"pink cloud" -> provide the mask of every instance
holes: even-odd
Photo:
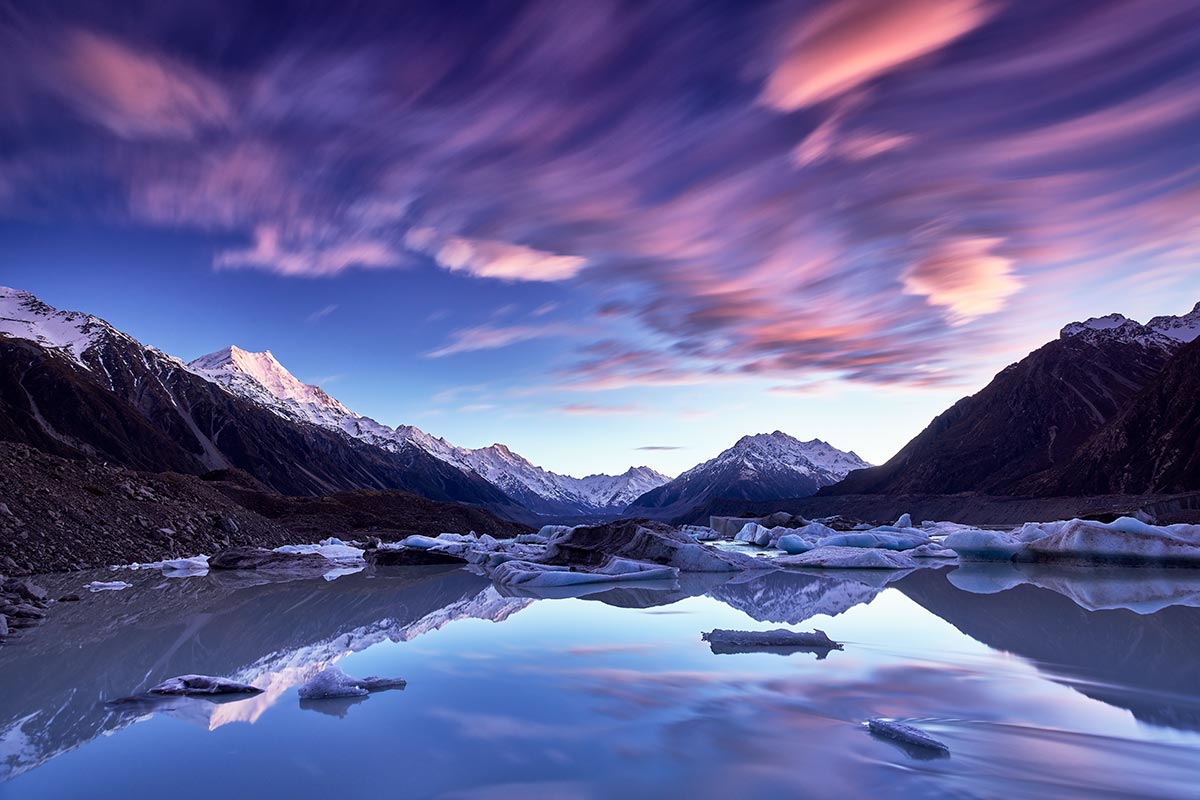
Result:
[[[356,241],[335,241],[328,243],[305,241],[290,243],[283,241],[278,228],[267,225],[256,227],[253,247],[226,251],[216,255],[215,264],[216,268],[249,268],[265,270],[288,276],[320,277],[334,275],[350,268],[378,268],[397,267],[402,259],[383,242],[366,240]]]
[[[847,0],[831,5],[802,22],[793,35],[787,53],[769,77],[760,98],[763,103],[779,111],[793,111],[835,97],[916,59],[937,51],[982,24],[991,15],[988,6],[980,0]]]
[[[939,242],[934,251],[909,267],[901,276],[905,293],[927,297],[928,303],[946,308],[952,323],[961,324],[1002,309],[1008,298],[1020,290],[1023,283],[1013,275],[1013,261],[992,251],[1004,243],[1000,239],[984,237],[967,237]]]
[[[408,231],[406,242],[410,248],[430,254],[440,266],[452,272],[461,272],[475,277],[494,278],[511,281],[554,282],[574,278],[586,265],[586,259],[577,256],[559,255],[516,244],[454,236],[444,238],[431,229],[419,228]]]
[[[58,91],[81,112],[122,138],[190,138],[201,129],[226,124],[232,116],[232,103],[218,84],[182,62],[149,52],[140,52],[115,40],[92,32],[77,30],[67,36]]]

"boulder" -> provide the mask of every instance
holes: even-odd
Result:
[[[547,549],[541,563],[596,569],[604,565],[611,556],[677,568],[682,572],[729,572],[750,569],[771,569],[769,560],[717,549],[699,543],[669,525],[647,521],[625,520],[594,526],[580,526],[554,540]]]
[[[263,690],[253,686],[221,678],[201,675],[189,674],[169,679],[151,688],[149,693],[159,695],[187,695],[260,694]]]
[[[3,582],[3,591],[10,594],[15,594],[32,601],[45,601],[49,595],[45,589],[28,579],[9,579]]]
[[[242,546],[227,549],[219,552],[209,558],[208,565],[210,570],[245,570],[302,571],[324,572],[331,567],[331,563],[324,557],[316,553],[295,554],[279,553],[265,548]]]
[[[299,687],[298,694],[301,700],[315,700],[366,696],[368,693],[393,689],[404,689],[407,683],[402,679],[381,678],[376,676],[370,676],[361,679],[352,677],[336,666],[330,666],[314,676],[307,682]]]
[[[6,615],[0,613],[0,640],[6,639],[9,634],[9,628]]]

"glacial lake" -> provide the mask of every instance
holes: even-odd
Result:
[[[81,592],[83,601],[54,605],[47,621],[0,648],[0,798],[272,797],[556,798],[1005,797],[1196,797],[1200,790],[1200,607],[1200,573],[1195,571],[1083,570],[976,566],[900,573],[827,571],[684,576],[679,584],[597,587],[587,596],[507,597],[481,577],[450,567],[380,569],[324,580],[265,581],[251,572],[176,579],[145,571],[47,576],[38,580],[54,593]],[[700,633],[717,628],[766,630],[823,630],[845,647],[819,659],[811,652],[714,654]],[[225,703],[183,697],[148,706],[112,707],[105,701],[142,692],[164,678],[196,672],[254,682],[264,694]],[[350,674],[406,678],[407,688],[352,700],[299,701],[296,687],[331,662]],[[934,758],[869,734],[861,723],[876,716],[909,722],[949,745],[950,757]],[[129,580],[132,589],[88,594],[80,587],[94,578]]]

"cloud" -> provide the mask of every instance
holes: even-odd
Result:
[[[948,240],[938,243],[934,251],[908,268],[901,277],[905,293],[926,297],[931,304],[946,308],[953,322],[957,324],[968,322],[980,316],[996,312],[1003,308],[1008,298],[1020,290],[1022,284],[1013,274],[1013,261],[992,251],[1003,244],[1002,240],[984,237]]]
[[[572,332],[563,326],[554,324],[520,324],[508,326],[483,325],[455,330],[450,335],[449,343],[428,353],[426,357],[439,358],[462,353],[503,348],[515,344],[553,336],[564,335]]]
[[[638,451],[671,451],[688,449],[682,446],[650,445],[648,446],[642,446],[633,448]]]
[[[560,307],[560,303],[551,301],[543,304],[534,309],[530,314],[532,317],[540,317],[553,312]]]
[[[313,312],[306,317],[306,322],[313,323],[323,319],[333,313],[339,308],[339,304],[330,304]]]
[[[842,94],[909,62],[938,50],[981,25],[990,14],[983,0],[845,0],[811,15],[798,26],[784,58],[772,72],[763,89],[761,101],[778,111],[793,111]]]
[[[327,243],[304,241],[293,244],[282,242],[278,228],[264,225],[256,229],[253,246],[249,248],[228,250],[218,254],[214,262],[216,267],[232,269],[248,268],[265,270],[288,276],[320,277],[335,275],[349,268],[362,268],[373,269],[399,266],[401,259],[386,243],[371,240],[351,241],[338,241]]]
[[[233,114],[232,102],[219,84],[181,61],[148,51],[139,51],[116,40],[92,31],[73,30],[64,37],[61,60],[57,64],[61,74],[55,84],[62,96],[81,113],[123,138],[191,138],[204,129],[228,124]]]
[[[581,416],[622,416],[639,415],[648,413],[648,409],[640,405],[635,404],[613,405],[598,405],[582,403],[571,403],[561,407],[557,410],[570,415]]]
[[[462,272],[474,277],[493,278],[509,281],[555,282],[574,278],[586,264],[586,260],[580,257],[554,254],[521,245],[453,236],[442,238],[430,228],[414,228],[407,233],[406,242],[409,247],[430,254],[442,268],[452,272]]]

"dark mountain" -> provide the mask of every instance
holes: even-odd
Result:
[[[1141,393],[1132,399],[1121,412],[1085,443],[1068,463],[1031,482],[1030,490],[1042,494],[1088,494],[1149,492],[1174,493],[1200,490],[1200,342],[1200,337],[1179,351]]]
[[[413,445],[387,451],[338,432],[284,418],[188,371],[183,363],[143,344],[96,318],[70,312],[59,312],[22,293],[17,303],[7,302],[0,317],[0,439],[24,443],[59,456],[99,459],[132,469],[200,474],[216,469],[239,468],[274,490],[288,495],[317,495],[353,489],[403,489],[432,499],[482,505],[504,513],[522,513],[502,491],[472,472],[464,472]]]
[[[772,500],[813,495],[820,487],[836,483],[852,471],[870,466],[855,454],[843,452],[820,440],[803,442],[776,430],[773,434],[746,436],[716,457],[685,472],[675,479],[642,495],[626,509],[624,516],[672,519],[716,498],[744,500]]]
[[[1155,379],[1182,344],[1193,316],[1200,323],[1200,313],[1181,317],[1160,317],[1146,327],[1117,315],[1066,325],[1059,338],[999,373],[983,390],[954,404],[883,466],[854,472],[838,485],[821,490],[821,495],[872,494],[951,494],[967,492],[1002,495],[1018,493],[1029,477],[1071,461],[1080,447],[1116,416]]]

